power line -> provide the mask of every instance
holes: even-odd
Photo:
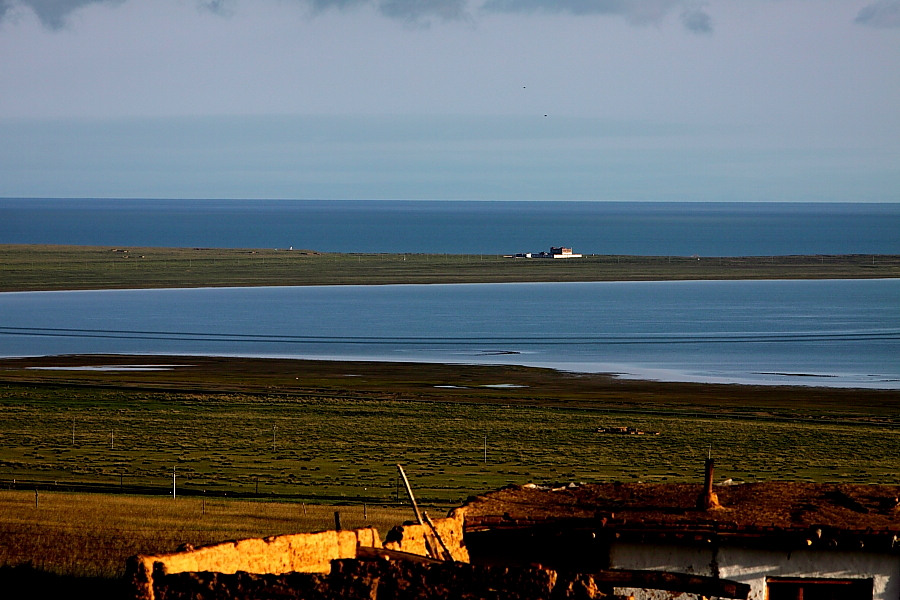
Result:
[[[510,343],[525,345],[611,345],[634,344],[689,344],[782,343],[848,341],[900,341],[900,330],[877,330],[842,332],[772,332],[754,333],[728,332],[693,334],[672,334],[638,333],[622,335],[497,336],[338,336],[292,335],[165,331],[86,329],[0,326],[0,335],[26,337],[89,338],[134,340],[203,341],[298,344],[423,345],[495,344]]]

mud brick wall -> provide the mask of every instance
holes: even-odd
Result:
[[[439,548],[440,544],[432,533],[431,529],[428,525],[408,524],[394,527],[387,535],[383,546],[387,549],[427,556],[426,539],[432,548]],[[470,558],[463,539],[463,528],[465,509],[461,508],[452,511],[447,518],[438,519],[434,520],[435,528],[455,561],[468,563]]]
[[[374,527],[348,531],[330,531],[276,536],[260,539],[249,539],[227,542],[160,555],[139,555],[129,558],[125,574],[132,586],[134,598],[142,600],[158,600],[154,593],[154,578],[160,575],[190,572],[209,572],[227,574],[241,572],[261,574],[309,573],[330,573],[332,559],[356,558],[358,546],[381,548],[380,536]]]
[[[477,566],[458,562],[430,564],[402,561],[375,560],[369,561],[347,559],[333,561],[331,573],[327,575],[294,573],[283,575],[188,573],[160,576],[158,600],[292,600],[476,600],[488,598],[508,600],[587,600],[591,599],[622,600],[626,599],[600,590],[590,576],[561,574],[542,568]]]
[[[240,574],[245,583],[252,580],[258,583],[264,579],[247,579],[248,575],[329,574],[334,560],[357,558],[358,548],[382,548],[380,537],[375,527],[348,531],[329,531],[276,536],[260,539],[248,539],[186,549],[171,553],[156,555],[139,555],[129,558],[125,576],[130,582],[135,600],[159,600],[170,597],[179,597],[178,581],[192,582],[201,575],[229,575]],[[425,539],[433,549],[440,547],[429,526],[403,525],[393,528],[388,535],[384,548],[428,557]],[[446,518],[433,520],[435,527],[455,562],[468,563],[469,557],[463,541],[463,509],[456,509]],[[180,578],[171,579],[175,574],[197,574]],[[293,585],[307,580],[294,578]],[[285,585],[283,579],[279,579],[277,585]],[[172,582],[164,585],[160,581]]]

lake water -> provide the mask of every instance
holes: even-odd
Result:
[[[900,280],[831,280],[823,281],[718,281],[300,287],[0,293],[0,355],[19,356],[83,353],[199,354],[536,365],[583,372],[613,372],[625,377],[736,383],[766,383],[900,389]]]
[[[900,378],[900,292],[897,281],[669,282],[168,290],[0,294],[0,354],[10,356],[73,353],[181,353],[389,360],[514,363],[672,380],[896,387]],[[345,252],[503,253],[546,250],[552,245],[570,246],[580,253],[658,255],[900,254],[900,204],[480,202],[200,200],[16,199],[0,199],[0,242],[125,246],[300,248]]]
[[[655,203],[587,202],[445,202],[377,201],[14,199],[0,199],[0,243],[21,243],[177,247],[301,248],[341,252],[395,252],[500,254],[548,250],[550,246],[567,246],[585,254],[688,255],[716,256],[812,254],[900,254],[900,204],[819,203]]]

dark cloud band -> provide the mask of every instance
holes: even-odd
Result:
[[[632,24],[642,25],[659,23],[676,9],[682,8],[682,22],[687,29],[695,33],[712,33],[712,21],[709,15],[699,6],[689,0],[486,0],[482,9],[489,12],[539,12],[572,14],[577,16],[588,15],[602,15],[622,17]]]
[[[619,16],[634,24],[658,23],[676,8],[686,9],[688,0],[487,0],[483,2],[479,0],[295,0],[297,4],[306,5],[313,13],[331,10],[346,10],[366,5],[373,6],[385,17],[417,23],[426,23],[433,19],[448,21],[469,19],[469,4],[485,12],[501,13],[536,12],[566,13],[576,15],[602,15]],[[128,0],[0,0],[0,20],[16,6],[24,7],[34,12],[45,27],[56,30],[64,26],[72,12],[91,4],[117,4]],[[708,32],[712,21],[699,9],[692,9],[684,22],[690,31]],[[199,7],[218,14],[227,15],[240,0],[193,0]]]
[[[714,28],[711,17],[696,0],[485,0],[480,5],[480,11],[490,13],[532,13],[539,12],[576,15],[602,15],[620,17],[635,25],[660,23],[672,13],[680,11],[681,22],[688,31],[699,34],[710,34]],[[311,11],[344,10],[366,5],[374,6],[385,17],[415,23],[426,24],[433,19],[448,21],[469,19],[470,0],[294,0],[299,4],[306,5]],[[86,6],[94,4],[118,4],[129,0],[0,0],[0,21],[8,18],[15,8],[20,7],[31,10],[45,27],[54,30],[62,28],[72,13]],[[880,28],[900,28],[900,0],[877,0],[860,10],[855,19],[856,24]],[[199,7],[221,15],[228,15],[239,0],[194,0]],[[477,0],[473,0],[472,5],[477,6]]]
[[[59,29],[64,26],[69,15],[74,11],[86,5],[102,3],[115,4],[125,0],[0,0],[0,20],[17,4],[30,8],[35,14],[43,25],[51,29]]]
[[[886,28],[896,28],[900,27],[900,0],[880,0],[861,9],[854,21],[859,24],[873,27]]]
[[[681,18],[682,22],[686,29],[694,33],[701,34],[708,34],[712,33],[713,29],[711,17],[706,13],[700,9],[687,9],[682,13]]]

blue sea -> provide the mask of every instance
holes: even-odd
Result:
[[[324,359],[519,364],[660,380],[900,389],[900,280],[839,280],[831,281],[729,281],[355,286],[2,293],[0,297],[0,356],[106,353],[270,356]],[[710,204],[459,202],[76,200],[0,199],[0,243],[27,243],[132,246],[287,248],[348,252],[497,253],[544,250],[553,245],[567,245],[584,254],[689,255],[900,254],[900,204]]]
[[[817,203],[694,203],[378,201],[27,199],[0,199],[0,243],[173,247],[299,248],[339,252],[479,253],[498,254],[547,250],[551,246],[568,246],[583,254],[623,254],[669,256],[762,256],[800,254],[900,254],[900,204]]]

